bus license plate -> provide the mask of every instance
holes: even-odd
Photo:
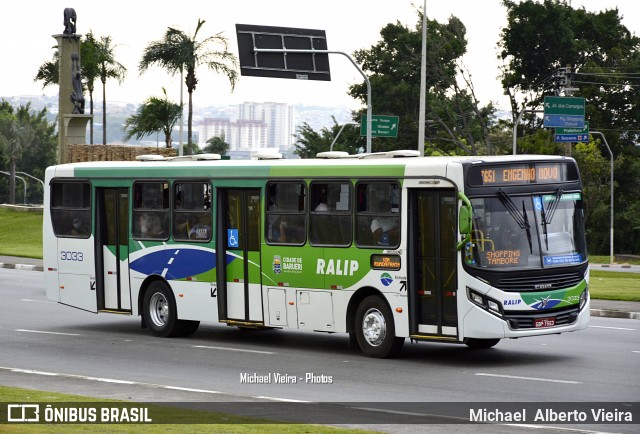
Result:
[[[550,317],[546,318],[541,318],[535,319],[535,328],[539,328],[550,327],[555,326],[555,317]]]

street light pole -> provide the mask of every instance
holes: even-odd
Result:
[[[524,113],[544,113],[544,110],[526,109],[527,110],[522,110],[519,114],[515,122],[514,121],[513,132],[513,140],[512,144],[513,150],[513,155],[516,155],[517,152],[516,149],[517,131],[518,125],[523,116]]]
[[[610,264],[613,264],[614,260],[614,158],[611,150],[605,137],[603,133],[596,131],[590,131],[591,135],[597,134],[601,137],[610,155]]]
[[[26,204],[27,192],[27,185],[26,180],[22,177],[14,174],[14,178],[18,178],[18,179],[22,180],[23,184],[24,184],[23,197],[23,204]],[[3,175],[11,176],[10,172],[0,171],[0,174],[5,174]]]
[[[427,22],[426,7],[427,1],[424,0],[422,22],[422,36],[421,59],[421,70],[420,74],[421,78],[420,87],[420,99],[419,116],[418,149],[420,156],[424,156],[425,140],[425,123],[426,101],[426,66],[427,32]]]

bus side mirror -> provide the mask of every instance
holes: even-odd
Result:
[[[471,229],[472,223],[471,210],[465,203],[460,207],[459,214],[459,232],[462,234],[471,234]]]
[[[472,222],[472,207],[470,202],[466,196],[460,191],[457,196],[462,200],[463,204],[460,206],[459,213],[459,232],[464,235],[464,239],[457,243],[457,250],[461,250],[467,242],[469,242],[471,238]]]

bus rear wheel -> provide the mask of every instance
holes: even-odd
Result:
[[[356,310],[355,321],[355,332],[358,345],[363,353],[367,356],[377,358],[385,358],[394,356],[399,352],[404,343],[404,338],[395,337],[395,328],[393,316],[390,309],[385,300],[378,296],[369,296],[362,301]]]
[[[494,346],[499,343],[500,339],[483,339],[471,338],[467,338],[464,342],[469,348],[476,349],[485,349],[490,348]]]
[[[199,321],[177,320],[177,313],[176,304],[170,289],[167,285],[159,281],[152,282],[144,296],[143,306],[146,325],[151,329],[153,335],[159,337],[169,337],[188,336],[194,333],[199,326]]]

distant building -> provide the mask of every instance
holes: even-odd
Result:
[[[249,151],[261,149],[272,149],[282,152],[290,150],[293,145],[295,128],[294,118],[295,108],[284,103],[274,103],[270,102],[262,103],[246,102],[238,106],[237,119],[205,118],[199,123],[199,144],[201,148],[205,147],[207,140],[211,138],[224,136],[225,141],[230,145],[229,151]]]

